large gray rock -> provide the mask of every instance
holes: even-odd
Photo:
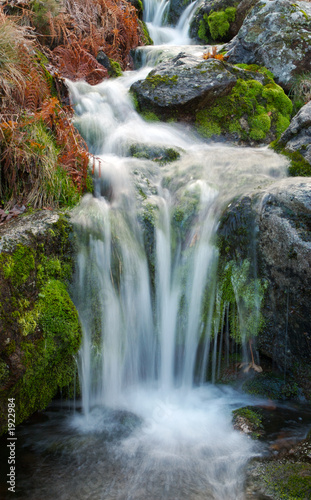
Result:
[[[262,195],[257,208],[258,234],[258,248],[260,260],[260,275],[268,280],[268,293],[263,313],[266,321],[265,328],[259,339],[259,346],[262,352],[271,357],[282,367],[292,368],[296,361],[310,363],[311,355],[311,335],[310,318],[311,290],[311,178],[287,178],[271,187]]]
[[[290,125],[282,135],[281,134],[280,143],[284,146],[286,151],[293,152],[299,152],[311,166],[311,101],[304,105],[300,110],[294,117],[291,122]]]
[[[278,181],[263,191],[252,193],[231,203],[221,218],[218,233],[221,259],[242,261],[246,258],[253,263],[252,268],[260,280],[266,280],[267,286],[263,308],[264,326],[257,338],[257,346],[262,354],[273,360],[281,370],[293,370],[297,375],[297,365],[301,372],[308,369],[310,378],[311,340],[310,314],[311,294],[311,178],[295,177]],[[311,378],[309,382],[299,379],[299,383],[305,390],[306,394],[311,395]]]
[[[266,80],[263,74],[246,71],[234,67],[229,64],[213,59],[206,60],[182,52],[171,60],[163,62],[150,72],[147,78],[136,82],[132,85],[131,90],[136,96],[141,109],[153,111],[163,118],[170,117],[173,112],[179,115],[193,114],[198,109],[202,109],[217,97],[228,95],[238,79],[256,79],[262,83]]]
[[[150,72],[146,79],[135,82],[130,89],[134,94],[140,111],[144,113],[151,111],[164,120],[171,119],[193,123],[201,135],[208,138],[220,136],[228,140],[246,144],[269,143],[277,138],[289,126],[292,107],[290,99],[286,96],[282,88],[276,84],[267,70],[255,65],[243,69],[215,58],[203,59],[203,55],[193,55],[182,52],[172,59],[161,62],[155,69]]]
[[[229,59],[231,63],[259,64],[265,66],[274,73],[276,81],[285,89],[290,91],[295,75],[303,73],[311,70],[311,4],[307,2],[299,2],[293,3],[287,0],[260,0],[246,17],[238,34],[227,46]]]

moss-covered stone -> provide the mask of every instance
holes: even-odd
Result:
[[[148,29],[144,21],[142,20],[138,20],[142,32],[143,38],[142,36],[142,41],[143,45],[153,45],[154,43],[151,37],[150,36]]]
[[[154,146],[154,147],[142,144],[134,144],[130,146],[130,152],[131,156],[138,158],[144,158],[152,160],[157,162],[162,165],[178,160],[180,157],[180,153],[173,148],[169,148],[161,147]]]
[[[250,80],[246,81],[239,79],[229,95],[217,98],[214,103],[210,107],[198,111],[196,115],[196,127],[201,134],[206,137],[210,137],[224,134],[247,141],[249,138],[256,142],[261,141],[266,141],[270,138],[277,137],[289,126],[292,104],[290,100],[285,94],[281,87],[276,84],[266,74],[268,83],[264,85],[256,80]]]
[[[13,244],[12,249],[8,243],[0,256],[0,282],[1,296],[0,319],[0,394],[1,432],[5,431],[7,423],[6,413],[7,397],[15,398],[16,408],[16,424],[20,423],[35,411],[46,407],[56,393],[59,387],[67,386],[73,377],[75,370],[74,356],[79,348],[81,334],[77,311],[66,289],[73,271],[74,242],[70,223],[64,216],[60,216],[57,221],[47,226],[44,231],[37,234],[28,234],[23,243]]]
[[[249,406],[237,409],[232,412],[233,416],[233,421],[234,427],[245,432],[250,435],[253,439],[257,439],[261,437],[263,433],[262,416],[260,410]]]
[[[306,463],[291,463],[278,461],[276,462],[269,462],[261,466],[261,480],[265,485],[265,490],[266,494],[271,495],[274,500],[305,500],[311,498],[311,465]]]
[[[280,400],[297,399],[301,392],[296,382],[288,377],[285,381],[281,375],[270,373],[260,373],[253,378],[246,381],[243,385],[243,390],[248,393],[253,395],[262,396],[275,400]]]
[[[290,165],[288,171],[290,176],[302,176],[311,177],[311,166],[309,162],[303,157],[299,151],[292,152],[287,150],[284,145],[278,140],[271,142],[270,146],[273,150],[280,154],[282,154],[288,158],[290,162]]]

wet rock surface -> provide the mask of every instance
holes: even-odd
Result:
[[[311,180],[298,178],[294,179],[289,178],[271,187],[261,198],[258,207],[258,249],[260,260],[260,274],[268,280],[269,285],[263,313],[266,320],[264,331],[258,339],[260,350],[274,359],[276,363],[289,368],[298,360],[309,363],[311,354],[310,309],[311,289]]]
[[[244,77],[244,70],[234,69],[229,65],[217,60],[204,60],[194,56],[190,56],[182,52],[170,61],[164,62],[160,64],[153,70],[149,74],[145,80],[141,80],[133,84],[131,89],[136,95],[139,103],[142,108],[149,108],[163,116],[168,115],[176,110],[180,113],[192,113],[197,108],[202,107],[213,100],[215,96],[225,95],[229,93],[239,77]]]
[[[291,122],[289,127],[286,130],[281,136],[280,140],[280,144],[284,146],[285,150],[291,152],[299,152],[311,166],[311,101],[310,101],[300,109],[298,113],[294,117]]]
[[[311,4],[307,2],[292,3],[286,0],[275,0],[271,1],[260,0],[246,17],[237,35],[227,46],[229,61],[233,63],[260,64],[264,66],[273,72],[278,83],[285,89],[289,91],[293,83],[295,75],[310,71],[311,67]]]
[[[257,347],[261,353],[273,360],[277,367],[293,372],[298,385],[303,388],[303,395],[308,398],[311,393],[310,364],[311,352],[310,311],[311,289],[311,178],[297,178],[286,178],[277,182],[264,191],[244,197],[230,206],[223,217],[219,230],[220,237],[224,238],[224,246],[230,258],[239,259],[254,259],[258,264],[257,272],[260,278],[266,280],[267,286],[263,308],[264,326],[257,338]],[[252,243],[254,235],[257,241],[257,249]],[[285,395],[289,388],[284,386]],[[259,378],[265,375],[259,374]]]

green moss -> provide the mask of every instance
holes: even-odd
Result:
[[[110,69],[109,74],[112,77],[119,77],[123,75],[122,69],[121,68],[120,63],[112,59],[109,59],[111,67],[111,71]]]
[[[213,12],[208,16],[207,20],[210,32],[213,40],[219,40],[223,39],[228,32],[230,27],[230,23],[234,21],[236,13],[236,9],[232,7],[228,7],[225,11],[219,11]]]
[[[293,152],[286,150],[283,144],[279,141],[273,141],[269,146],[277,152],[277,153],[282,154],[288,158],[290,162],[290,165],[288,171],[290,176],[304,176],[311,177],[311,165],[307,162],[299,151]]]
[[[222,316],[226,309],[229,315],[230,336],[237,342],[241,343],[258,335],[264,325],[264,319],[261,310],[267,284],[265,281],[252,277],[250,261],[246,259],[239,264],[234,261],[230,261],[224,265],[220,261],[220,268],[218,272],[218,280],[216,292],[217,298],[215,309],[215,314],[217,317]]]
[[[77,312],[68,294],[66,284],[71,279],[72,271],[73,240],[71,241],[72,229],[65,216],[61,216],[44,235],[31,236],[27,246],[18,245],[13,252],[3,252],[0,256],[0,283],[3,296],[0,309],[1,320],[0,331],[10,335],[10,340],[1,350],[0,364],[8,364],[10,355],[15,351],[20,358],[19,365],[24,367],[16,384],[10,384],[9,394],[16,399],[16,407],[17,423],[21,422],[33,412],[46,406],[61,386],[68,385],[75,372],[74,356],[79,347],[81,335]],[[5,412],[8,393],[4,390],[0,399],[0,413]],[[5,429],[1,425],[0,432]]]
[[[208,36],[209,32],[207,20],[207,16],[208,15],[204,14],[203,19],[200,21],[197,35],[199,39],[205,42],[205,43],[209,43],[209,38]]]
[[[305,500],[311,497],[311,465],[306,463],[283,463],[279,462],[275,463],[271,463],[265,464],[264,468],[263,479],[266,485],[269,494],[272,494],[276,500]]]
[[[273,73],[266,68],[265,67],[254,64],[248,65],[249,64],[240,63],[239,64],[235,64],[235,68],[236,67],[243,69],[247,71],[253,72],[257,72],[262,74],[266,76],[270,81],[270,79],[274,79],[274,77]]]
[[[246,81],[239,79],[228,96],[218,97],[210,107],[199,111],[196,115],[196,126],[198,130],[203,136],[208,137],[227,133],[236,135],[243,140],[251,139],[257,141],[261,141],[265,140],[270,132],[278,137],[282,133],[288,122],[292,108],[292,103],[281,88],[269,79],[267,84],[263,85],[256,80],[251,79]],[[241,125],[246,121],[247,127]]]
[[[168,75],[163,76],[156,74],[147,77],[146,80],[150,85],[151,83],[152,88],[156,88],[158,86],[163,84],[163,85],[172,87],[172,86],[177,84],[178,78],[177,74],[172,76],[173,77],[166,76]]]
[[[231,23],[235,20],[236,12],[236,8],[232,7],[229,7],[224,10],[212,11],[209,16],[205,13],[200,21],[197,35],[199,39],[200,39],[206,43],[210,43],[212,41],[223,40],[227,35],[229,31]]]
[[[17,245],[16,250],[11,254],[0,254],[0,269],[3,273],[5,278],[10,280],[14,286],[19,286],[25,283],[29,277],[31,272],[34,270],[35,266],[34,253],[32,249],[21,245]]]
[[[154,43],[151,37],[150,36],[148,29],[144,21],[140,20],[138,20],[140,26],[143,34],[143,41],[142,39],[143,45],[153,45]]]
[[[151,111],[145,111],[141,113],[141,115],[145,120],[149,122],[160,121],[159,117],[153,112]]]
[[[247,423],[252,430],[251,436],[253,439],[257,439],[261,437],[263,428],[262,419],[262,415],[260,410],[254,408],[249,406],[241,408],[232,411],[233,418],[233,422],[236,423],[239,416],[246,420]]]

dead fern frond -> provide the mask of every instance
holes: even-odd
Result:
[[[217,54],[217,46],[213,46],[212,49],[207,51],[208,52],[203,53],[203,59],[207,60],[208,59],[212,58],[217,60],[221,60],[222,61],[226,59],[226,56],[222,54]]]

